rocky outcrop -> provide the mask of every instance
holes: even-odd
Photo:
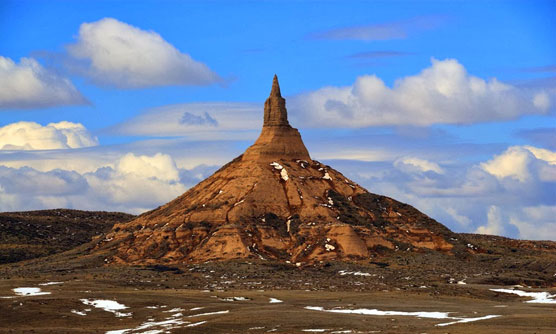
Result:
[[[265,103],[264,122],[260,137],[246,152],[176,199],[127,223],[115,225],[112,231],[97,243],[97,249],[112,250],[114,255],[106,261],[113,263],[131,263],[135,264],[197,262],[250,257],[286,261],[294,263],[311,263],[328,260],[367,260],[371,257],[388,252],[405,251],[418,252],[435,251],[450,253],[461,247],[451,231],[412,207],[383,196],[372,194],[334,169],[311,159],[298,131],[288,124],[285,101],[281,96],[278,81],[275,75],[270,96]]]

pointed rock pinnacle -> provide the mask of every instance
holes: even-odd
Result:
[[[264,112],[264,121],[263,126],[290,126],[287,117],[287,112],[285,104],[285,99],[281,95],[278,79],[276,75],[274,75],[272,87],[269,98],[265,101]]]
[[[244,152],[242,160],[251,161],[277,161],[281,159],[298,159],[307,161],[311,161],[309,154],[305,146],[297,129],[290,126],[287,117],[287,112],[284,98],[282,98],[277,76],[274,75],[272,87],[270,94],[264,105],[264,118],[263,127],[260,135],[256,142]]]
[[[282,97],[278,80],[276,73],[273,78],[273,82],[271,91],[270,96],[273,96]]]

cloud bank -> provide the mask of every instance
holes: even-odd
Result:
[[[62,77],[53,72],[46,69],[42,66],[33,58],[21,58],[19,64],[8,58],[0,56],[0,109],[18,109],[45,108],[57,106],[68,105],[87,104],[88,102],[68,79]]]
[[[34,122],[20,122],[9,124],[0,128],[0,150],[42,150],[63,149],[89,147],[98,145],[98,139],[89,132],[82,124],[64,121],[56,123],[51,123],[45,126],[39,124]]]
[[[376,161],[332,160],[327,163],[343,172],[346,176],[359,183],[373,193],[382,194],[412,205],[455,231],[460,231],[502,235],[516,238],[556,240],[556,223],[553,218],[556,213],[556,164],[554,160],[556,152],[531,146],[512,146],[488,159],[477,162],[454,161],[450,159],[425,159],[408,152],[392,161]]]
[[[437,60],[432,58],[432,65],[416,75],[398,79],[392,88],[386,86],[382,80],[374,75],[359,76],[351,87],[325,87],[315,91],[295,96],[289,104],[296,113],[292,114],[307,126],[342,127],[397,126],[411,125],[416,126],[428,126],[434,124],[467,124],[490,121],[512,119],[527,114],[546,114],[551,106],[550,96],[544,91],[530,92],[494,79],[486,80],[470,75],[456,59]]]
[[[70,63],[70,69],[78,74],[86,76],[96,83],[123,88],[139,88],[155,86],[178,85],[206,85],[221,81],[220,77],[206,65],[193,59],[190,55],[181,52],[154,31],[146,31],[112,18],[105,18],[95,22],[81,24],[76,43],[67,46],[67,52],[74,61]]]
[[[173,159],[168,155],[159,153],[151,156],[127,153],[112,163],[90,172],[79,173],[75,171],[56,169],[49,171],[40,171],[29,167],[13,168],[0,166],[0,211],[25,210],[31,210],[62,207],[95,210],[115,210],[136,213],[140,213],[154,208],[173,199],[204,178],[217,168],[204,166],[191,170],[178,169]]]

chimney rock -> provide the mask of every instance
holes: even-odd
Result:
[[[311,161],[308,151],[305,146],[297,129],[290,126],[287,117],[287,112],[285,99],[281,95],[280,88],[276,74],[273,79],[272,89],[268,98],[265,102],[264,109],[264,119],[262,131],[255,144],[248,148],[243,156],[243,160],[260,161],[270,161],[282,159],[297,159]]]
[[[263,126],[290,126],[287,117],[287,111],[285,105],[285,99],[281,95],[280,88],[277,77],[278,76],[274,75],[272,87],[270,95],[265,102],[264,109],[264,121]]]

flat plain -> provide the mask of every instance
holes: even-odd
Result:
[[[397,333],[553,333],[556,326],[556,303],[529,303],[530,298],[489,290],[503,286],[468,283],[446,279],[419,286],[413,277],[383,283],[385,268],[338,263],[319,268],[287,268],[282,264],[237,261],[226,263],[212,263],[175,267],[156,266],[150,267],[101,267],[88,269],[66,268],[62,271],[40,269],[33,274],[20,264],[17,271],[4,271],[0,284],[0,333],[106,333],[110,334],[141,333],[147,334],[166,333]],[[17,296],[13,289],[23,287],[42,289],[38,295]],[[556,294],[556,288],[506,287],[526,291],[540,291]],[[16,272],[24,273],[26,277],[17,277]],[[392,314],[384,313],[389,311],[400,312]]]

